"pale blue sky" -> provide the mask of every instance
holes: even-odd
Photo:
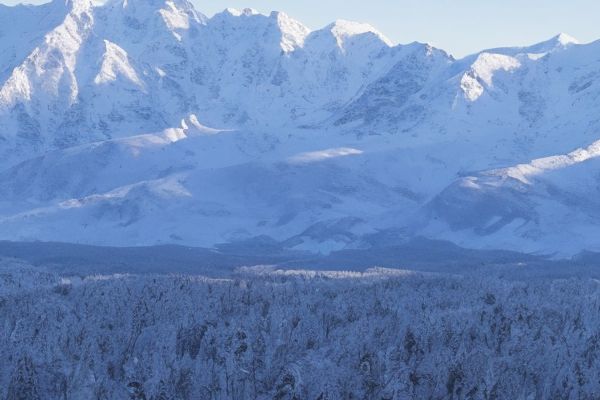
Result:
[[[242,8],[251,7],[265,13],[274,10],[284,11],[312,28],[319,28],[336,19],[347,19],[371,23],[397,44],[415,41],[428,42],[457,56],[461,56],[487,48],[509,45],[523,45],[535,43],[549,38],[561,32],[567,33],[583,42],[600,39],[600,0],[298,0],[294,1],[256,0],[193,0],[198,10],[210,16],[228,7]],[[18,2],[13,0],[0,0],[4,4],[14,4]],[[44,1],[28,0],[32,3]]]

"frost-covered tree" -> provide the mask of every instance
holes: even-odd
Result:
[[[20,264],[3,265],[0,292],[0,399],[134,399],[139,400],[220,399],[539,399],[594,399],[600,391],[600,283],[591,279],[505,279],[479,276],[433,275],[374,269],[363,273],[331,273],[242,270],[233,278],[215,279],[187,276],[93,276],[75,279],[48,274]]]

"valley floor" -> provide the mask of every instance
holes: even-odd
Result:
[[[484,399],[593,399],[600,391],[600,283],[592,278],[525,277],[506,279],[500,274],[448,274],[372,268],[361,272],[284,271],[269,267],[236,268],[227,278],[210,278],[188,275],[65,275],[13,259],[5,259],[0,266],[0,399],[139,399]]]

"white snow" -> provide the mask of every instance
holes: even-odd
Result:
[[[553,247],[567,255],[600,248],[600,216],[596,211],[599,97],[600,43],[582,44],[563,34],[531,46],[486,50],[459,60],[426,44],[394,45],[371,25],[340,20],[314,32],[282,11],[263,15],[252,9],[228,10],[207,19],[185,0],[111,1],[98,6],[84,0],[26,7],[0,7],[0,23],[5,27],[0,42],[0,197],[0,239],[40,239],[128,245],[178,242],[204,246],[261,236],[272,238],[287,248],[322,250],[368,247],[395,232],[461,241],[463,245],[544,252]],[[560,240],[563,231],[579,240]]]
[[[317,162],[339,157],[344,157],[354,155],[359,155],[363,153],[362,151],[357,149],[351,148],[335,148],[333,149],[329,149],[311,152],[302,153],[292,157],[288,160],[292,163],[310,163]]]
[[[372,26],[368,24],[345,20],[338,20],[326,28],[331,31],[336,39],[337,43],[340,48],[345,48],[345,43],[348,39],[359,35],[372,34],[389,46],[393,46],[392,42]]]
[[[143,89],[143,84],[134,68],[130,64],[127,53],[117,45],[107,40],[105,40],[106,51],[103,57],[102,64],[99,72],[93,81],[97,84],[104,84],[116,81],[120,75],[121,76]]]
[[[531,183],[528,178],[537,176],[549,171],[565,168],[578,164],[600,156],[600,140],[586,148],[578,149],[565,155],[551,156],[533,160],[527,164],[520,164],[516,166],[497,171],[500,174],[504,174],[527,184]]]
[[[564,46],[566,46],[574,44],[580,44],[580,41],[573,37],[565,33],[560,33],[555,39],[558,43]]]
[[[499,71],[512,72],[522,66],[521,63],[516,59],[512,57],[498,54],[481,53],[472,65],[470,71],[464,75],[461,81],[461,87],[464,92],[467,99],[471,101],[475,101],[485,92],[485,86],[492,89],[494,75]]]

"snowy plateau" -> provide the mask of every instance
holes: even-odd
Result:
[[[314,31],[280,11],[265,15],[251,9],[228,9],[208,19],[185,0],[55,0],[43,5],[0,6],[0,400],[211,400],[600,399],[600,196],[600,41],[582,44],[564,33],[532,46],[490,49],[459,59],[425,43],[395,45],[371,25],[341,20]]]

